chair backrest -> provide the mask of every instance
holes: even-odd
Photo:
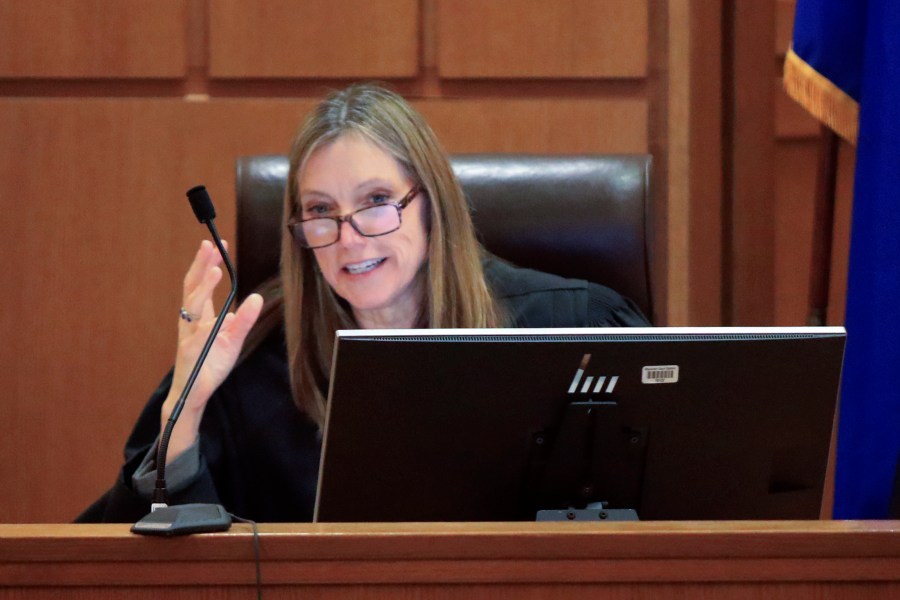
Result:
[[[451,162],[469,201],[478,237],[490,252],[520,266],[603,284],[634,300],[648,318],[652,318],[648,241],[652,158],[648,155],[582,155],[578,156],[486,154],[452,156]],[[286,156],[252,156],[239,158],[236,165],[238,277],[240,298],[278,272],[283,195],[288,169]]]

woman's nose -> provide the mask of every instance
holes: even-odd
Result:
[[[340,245],[349,246],[358,245],[365,242],[366,238],[357,231],[349,221],[342,221],[340,224],[341,229],[339,241]]]

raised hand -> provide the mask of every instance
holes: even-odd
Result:
[[[183,311],[178,323],[178,343],[172,385],[161,412],[161,423],[164,427],[185,385],[217,318],[217,313],[213,304],[213,292],[223,276],[220,254],[213,243],[204,239],[184,279],[182,302]],[[202,416],[209,398],[233,369],[247,335],[260,313],[263,303],[262,297],[257,294],[250,294],[236,311],[227,315],[196,379],[170,439],[167,460],[167,464],[195,442]]]

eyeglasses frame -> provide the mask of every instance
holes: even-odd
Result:
[[[341,216],[323,216],[291,221],[287,223],[287,228],[296,242],[306,249],[318,249],[330,246],[339,242],[342,231],[342,223],[347,222],[360,235],[364,237],[379,237],[397,231],[402,225],[402,212],[422,190],[422,186],[416,183],[407,194],[397,201],[391,201],[376,205],[363,207]],[[376,234],[368,234],[361,232],[352,219],[357,213],[380,206],[392,206],[398,211],[398,223],[397,227],[388,231]],[[332,242],[318,246],[310,246],[305,240],[305,236],[302,232],[302,225],[307,222],[322,219],[334,220],[337,224],[337,238]]]

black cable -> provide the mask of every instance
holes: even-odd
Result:
[[[261,559],[261,554],[258,527],[256,522],[248,519],[242,518],[230,513],[229,514],[233,520],[242,523],[247,523],[251,525],[253,533],[256,577],[257,600],[262,600],[262,595]]]

